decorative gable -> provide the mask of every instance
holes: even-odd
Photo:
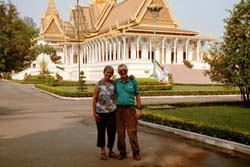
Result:
[[[176,22],[169,6],[166,2],[163,2],[163,0],[155,0],[155,2],[153,0],[151,3],[152,6],[152,3],[156,3],[157,4],[162,6],[163,7],[161,11],[159,13],[157,19],[157,25],[168,27],[171,27],[176,28],[177,26]],[[146,11],[140,22],[140,24],[143,24],[152,25],[153,21],[153,18],[151,13],[150,10],[146,10]]]
[[[55,19],[52,19],[52,20],[48,26],[45,32],[45,34],[47,34],[48,35],[49,34],[51,35],[56,34],[54,35],[62,34],[61,30],[56,23]]]

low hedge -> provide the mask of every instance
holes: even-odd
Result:
[[[79,84],[79,82],[77,81],[60,81],[56,83],[52,86],[78,86]]]
[[[143,114],[141,119],[144,121],[150,122],[162,125],[180,129],[210,136],[236,142],[248,145],[250,144],[250,136],[249,132],[248,134],[234,131],[226,129],[222,129],[214,126],[206,126],[201,124],[189,123],[185,122],[180,119],[174,119],[162,118],[162,117],[150,114]]]
[[[239,91],[194,91],[190,92],[190,91],[185,92],[185,91],[180,92],[176,92],[168,91],[169,90],[173,87],[164,85],[165,86],[158,86],[160,85],[155,86],[143,85],[145,86],[140,86],[140,95],[143,96],[167,96],[186,95],[222,95],[235,94],[239,94]],[[37,84],[36,87],[62,96],[73,97],[85,97],[83,96],[89,97],[93,95],[93,92],[84,93],[82,92],[65,92],[54,89],[53,88],[51,85],[47,86],[42,84]],[[57,84],[57,82],[53,83],[56,84]],[[150,90],[150,91],[147,90],[151,89]],[[85,85],[87,85],[86,83]]]
[[[58,95],[68,97],[92,97],[93,95],[93,93],[87,92],[65,92],[58,90],[54,89],[53,87],[40,84],[36,84],[35,86],[36,88],[44,90]]]

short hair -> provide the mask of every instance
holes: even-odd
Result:
[[[121,64],[118,66],[118,70],[119,72],[119,68],[124,66],[127,70],[127,65],[125,64]]]
[[[108,70],[112,71],[113,74],[114,72],[114,68],[112,66],[108,65],[104,67],[103,73],[104,73]]]

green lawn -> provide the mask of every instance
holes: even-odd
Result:
[[[147,109],[143,110],[143,114],[151,114],[157,116],[163,117],[167,119],[181,121],[189,123],[194,124],[209,126],[216,127],[222,129],[226,129],[232,131],[242,132],[245,133],[250,134],[250,110],[239,106],[202,106],[198,107],[193,107],[177,108],[171,109],[155,110],[151,110]]]

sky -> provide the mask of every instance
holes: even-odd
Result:
[[[238,3],[241,0],[168,0],[173,13],[175,17],[179,24],[179,28],[199,32],[203,36],[212,36],[220,40],[223,35],[224,29],[224,24],[223,19],[229,17],[229,12],[225,11],[233,9],[234,4]],[[36,24],[40,27],[40,19],[44,14],[48,6],[49,0],[10,0],[16,7],[19,12],[21,17],[32,17]],[[55,0],[56,7],[58,11],[61,18],[66,21],[69,21],[70,9],[76,5],[77,0]],[[87,5],[90,0],[79,0],[80,4]],[[8,2],[9,0],[5,0],[3,1]]]

